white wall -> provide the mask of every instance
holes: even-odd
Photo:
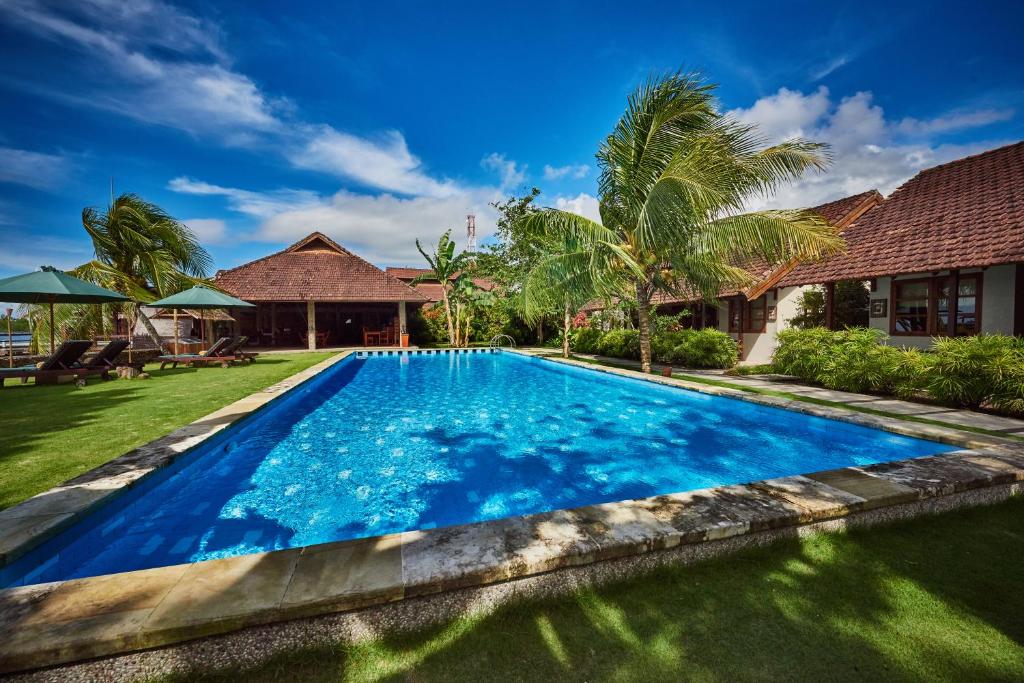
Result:
[[[775,320],[768,320],[764,333],[730,333],[736,340],[742,340],[744,354],[740,360],[740,364],[760,364],[769,363],[777,345],[777,333],[791,326],[789,321],[797,314],[798,304],[801,294],[810,287],[787,287],[769,291],[764,295],[767,299],[767,306],[776,308]],[[719,305],[719,330],[728,333],[728,301],[722,301]]]
[[[150,319],[158,334],[165,339],[173,339],[174,335],[174,321],[173,317],[151,317]],[[179,314],[178,319],[178,335],[180,339],[188,336],[193,326],[193,323],[198,330],[198,321],[194,321],[191,317],[186,314]],[[135,336],[148,336],[148,333],[141,320],[137,320],[135,328]]]

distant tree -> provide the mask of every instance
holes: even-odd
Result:
[[[460,331],[453,310],[453,293],[456,285],[455,280],[469,266],[472,255],[467,252],[456,253],[456,243],[451,238],[451,230],[447,230],[441,236],[436,247],[429,254],[417,239],[415,245],[430,267],[430,271],[415,278],[412,282],[413,286],[424,281],[436,279],[442,286],[442,302],[445,313],[450,346],[458,346]]]

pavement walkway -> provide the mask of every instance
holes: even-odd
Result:
[[[673,368],[673,374],[707,378],[729,383],[739,388],[750,388],[784,392],[795,395],[881,411],[896,415],[926,419],[944,423],[954,426],[966,426],[1015,436],[1024,437],[1024,420],[968,410],[908,401],[887,397],[841,391],[806,385],[787,377],[773,375],[729,376],[721,370],[708,370]],[[577,357],[639,369],[640,361],[576,353]],[[652,364],[654,371],[660,373],[664,365]]]

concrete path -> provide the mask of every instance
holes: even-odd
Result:
[[[801,396],[851,405],[903,416],[916,417],[956,425],[984,429],[1005,434],[1024,437],[1024,420],[967,410],[901,400],[891,397],[885,397],[826,389],[802,384],[786,377],[767,375],[743,376],[726,375],[723,370],[674,369],[674,374],[697,376],[729,383],[740,388],[744,387],[779,391]],[[640,361],[607,357],[591,354],[573,354],[579,357],[639,369]],[[654,372],[660,373],[665,366],[660,364],[652,364]]]

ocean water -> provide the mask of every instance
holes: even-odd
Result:
[[[2,571],[0,585],[17,585],[103,574],[419,529],[430,528],[929,454],[950,450],[949,446],[831,420],[500,352],[350,357],[253,416],[227,430]]]

